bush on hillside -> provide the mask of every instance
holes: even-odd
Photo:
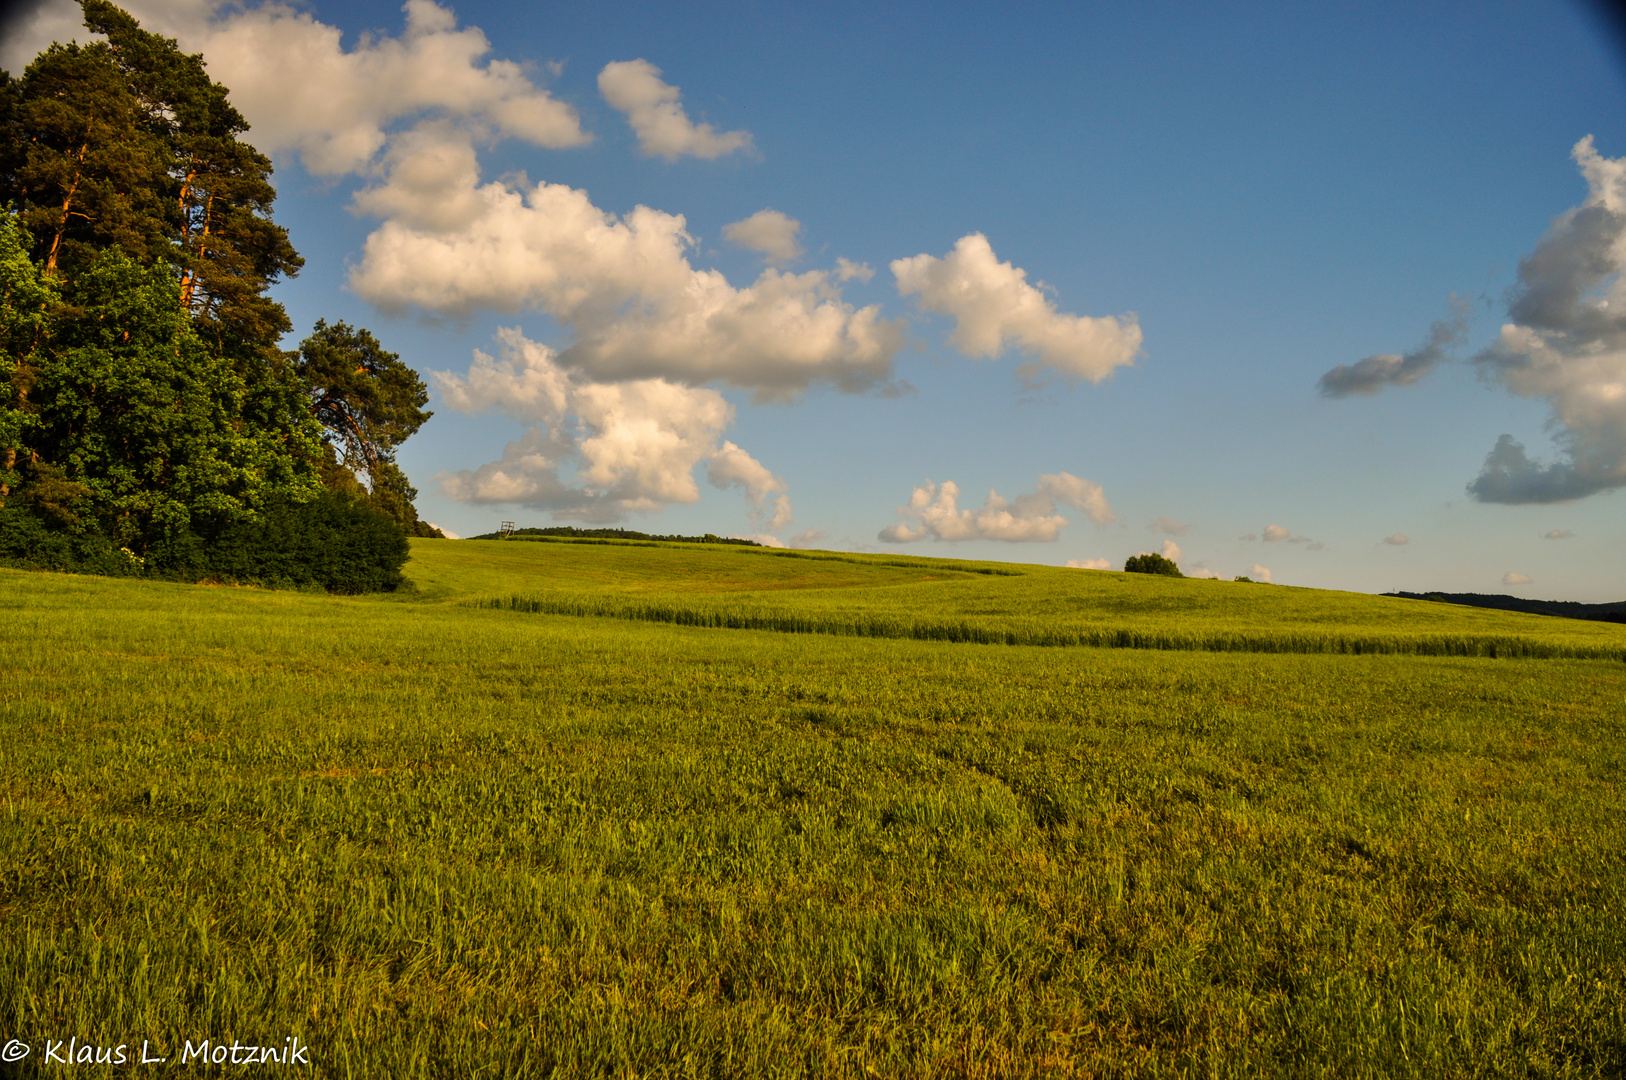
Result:
[[[328,490],[305,504],[285,504],[265,510],[257,520],[236,522],[209,538],[184,529],[156,539],[143,558],[118,546],[96,530],[48,520],[36,508],[15,499],[0,508],[0,564],[21,568],[195,582],[209,580],[277,588],[319,588],[331,593],[348,594],[397,590],[405,582],[401,569],[409,555],[408,539],[393,519],[363,502]]]
[[[1176,563],[1162,555],[1154,553],[1143,553],[1127,559],[1124,568],[1124,572],[1152,574],[1175,577],[1184,577]]]

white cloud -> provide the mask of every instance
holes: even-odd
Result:
[[[439,530],[446,539],[461,539],[461,536],[451,531],[432,522],[427,522],[430,528]]]
[[[1325,545],[1320,542],[1311,540],[1309,537],[1292,533],[1289,529],[1278,524],[1269,524],[1263,529],[1262,540],[1269,543],[1284,542],[1295,544],[1303,543],[1308,545],[1307,550],[1322,550]],[[1249,540],[1257,539],[1255,534],[1248,534],[1240,539]]]
[[[999,540],[1011,542],[1054,541],[1069,521],[1056,512],[1058,501],[1082,510],[1098,524],[1105,524],[1116,518],[1099,485],[1064,472],[1040,476],[1037,491],[1009,501],[992,490],[980,510],[958,509],[959,487],[950,480],[938,485],[929,480],[913,490],[910,503],[898,511],[917,523],[912,528],[906,521],[884,528],[878,536],[884,541],[902,543],[928,538],[947,541],[978,540]]]
[[[1069,568],[1075,568],[1097,570],[1110,570],[1112,566],[1110,560],[1103,558],[1081,560],[1077,559],[1069,559],[1065,565]]]
[[[1191,525],[1166,517],[1160,517],[1148,526],[1149,530],[1163,533],[1173,536],[1182,536],[1189,532]]]
[[[950,340],[964,356],[997,358],[1011,342],[1037,359],[1017,370],[1031,380],[1043,365],[1069,377],[1099,382],[1119,367],[1132,364],[1141,351],[1142,332],[1134,315],[1098,318],[1061,313],[1039,288],[1026,282],[1026,271],[998,261],[987,239],[979,232],[961,238],[950,253],[941,259],[924,254],[891,262],[901,296],[915,296],[921,309],[947,315],[957,321]]]
[[[1409,544],[1409,537],[1404,534],[1397,532],[1384,538],[1382,542],[1389,545],[1400,546]]]
[[[1445,358],[1448,349],[1465,341],[1467,337],[1470,306],[1464,298],[1452,296],[1452,317],[1433,322],[1425,342],[1415,350],[1406,354],[1380,354],[1368,357],[1352,365],[1339,365],[1324,374],[1318,384],[1323,395],[1330,397],[1377,394],[1385,385],[1405,386],[1413,384]]]
[[[843,257],[837,257],[837,279],[844,282],[855,279],[866,283],[873,278],[875,271],[866,263],[855,263]]]
[[[810,528],[797,534],[790,539],[789,546],[793,548],[810,548],[825,538],[827,534],[822,530]]]
[[[1561,540],[1571,538],[1575,535],[1572,531],[1563,529],[1554,529],[1544,534],[1545,538],[1553,540]]]
[[[211,77],[230,89],[231,101],[251,124],[250,140],[262,153],[297,152],[310,173],[327,177],[365,171],[385,147],[396,122],[430,113],[490,133],[554,149],[590,142],[574,109],[535,84],[521,64],[487,58],[492,44],[477,27],[457,28],[454,12],[429,0],[407,0],[405,33],[397,37],[366,35],[350,50],[343,49],[341,30],[277,0],[246,9],[213,0],[132,0],[121,5],[149,30],[177,38],[185,51],[204,53]],[[5,42],[0,58],[15,73],[53,39],[89,39],[77,3],[52,0]]]
[[[1273,583],[1272,570],[1257,563],[1253,565],[1249,576],[1254,580],[1266,583]]]
[[[1171,561],[1178,562],[1182,555],[1180,547],[1171,539],[1165,539],[1162,546],[1161,553],[1163,556]]]
[[[661,70],[643,59],[608,63],[598,76],[599,91],[610,105],[625,114],[637,137],[643,153],[672,160],[685,155],[709,159],[752,148],[752,136],[746,131],[718,132],[709,124],[693,124],[680,102],[680,89],[660,79]]]
[[[768,507],[769,496],[786,491],[786,483],[749,454],[731,441],[724,441],[711,457],[707,466],[708,479],[720,489],[736,484],[744,489],[753,508],[753,517],[760,522],[766,519],[765,529],[774,533],[791,523],[792,517],[791,503],[787,495],[781,494],[773,501],[771,511]]]
[[[724,226],[723,235],[730,243],[761,253],[772,263],[785,263],[795,260],[803,253],[796,239],[802,227],[800,222],[776,210],[764,209],[745,219]]]
[[[735,539],[744,539],[753,541],[763,546],[771,548],[784,548],[786,545],[776,537],[769,534],[759,533],[735,537]]]
[[[1509,571],[1502,577],[1502,584],[1507,585],[1522,585],[1531,583],[1533,579],[1526,575],[1520,573]]]
[[[699,386],[717,380],[756,391],[759,398],[789,399],[819,381],[853,392],[886,384],[903,340],[901,324],[881,318],[878,304],[856,310],[841,300],[839,288],[822,270],[795,275],[769,268],[750,286],[735,289],[722,274],[690,265],[685,218],[640,206],[621,218],[598,209],[581,190],[558,184],[476,183],[465,136],[447,127],[425,128],[403,143],[383,183],[357,196],[358,206],[391,214],[370,237],[349,281],[354,292],[389,311],[413,306],[440,315],[465,316],[484,308],[508,313],[541,310],[575,333],[556,361],[600,381],[657,378]]]
[[[716,391],[652,379],[613,384],[593,383],[558,365],[555,351],[525,338],[517,328],[499,329],[500,360],[478,350],[465,376],[436,371],[431,377],[448,408],[467,413],[499,411],[529,426],[525,435],[508,445],[499,461],[439,477],[444,493],[467,503],[511,503],[552,511],[555,517],[607,523],[672,503],[693,503],[700,497],[693,469],[705,462],[714,484],[738,483],[759,503],[785,484],[734,443],[718,440],[734,418],[734,408]]]
[[[399,37],[365,36],[351,51],[343,49],[340,29],[278,2],[235,12],[180,37],[183,47],[203,51],[213,77],[230,88],[233,101],[252,125],[251,140],[266,153],[295,149],[310,172],[330,176],[364,170],[385,145],[392,123],[431,112],[504,136],[551,148],[574,147],[590,141],[573,109],[533,83],[519,63],[484,59],[492,46],[478,27],[457,28],[454,13],[428,0],[407,0],[405,33]]]

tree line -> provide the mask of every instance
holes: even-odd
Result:
[[[86,27],[106,40],[48,47],[16,78],[0,70],[0,440],[0,561],[59,569],[321,585],[346,592],[395,586],[409,535],[439,535],[416,516],[416,493],[396,463],[396,449],[431,417],[424,382],[366,329],[319,321],[295,351],[280,347],[292,324],[269,290],[304,264],[273,215],[272,162],[243,138],[249,126],[203,63],[106,0],[81,0]]]

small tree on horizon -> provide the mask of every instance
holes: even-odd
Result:
[[[1185,577],[1175,562],[1158,553],[1142,553],[1127,559],[1124,568],[1124,572],[1152,574],[1175,577]]]

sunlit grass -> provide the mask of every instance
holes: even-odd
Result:
[[[1120,588],[1122,575],[1035,570],[1004,578],[949,565],[742,555],[739,562],[670,561],[665,548],[428,542],[415,547],[415,595],[365,600],[0,571],[0,618],[7,628],[0,729],[0,1036],[33,1044],[23,1075],[38,1069],[46,1038],[160,1046],[174,1064],[184,1040],[305,1041],[320,1076],[1619,1076],[1626,1067],[1626,843],[1622,843],[1626,667],[1617,660],[1248,653],[967,645],[906,639],[716,629],[476,609],[469,597],[603,590],[639,600],[831,596],[884,611],[890,595],[984,597],[984,619],[1053,597],[1058,607]],[[1173,592],[1118,593],[1124,611],[1155,625],[1160,603],[1219,618],[1208,597],[1236,595],[1246,604],[1352,605],[1351,626],[1379,625],[1347,594],[1172,581]],[[1483,633],[1539,636],[1554,620],[1488,613]],[[1395,602],[1447,635],[1462,610]]]

